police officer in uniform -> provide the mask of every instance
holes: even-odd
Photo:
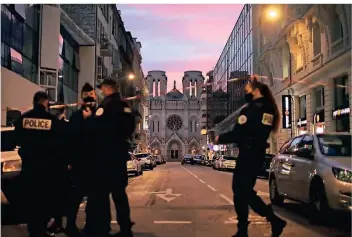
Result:
[[[94,180],[89,180],[90,174],[95,171],[93,166],[97,164],[94,161],[94,152],[93,148],[95,144],[95,140],[94,132],[90,126],[93,121],[93,117],[85,118],[84,115],[88,110],[91,113],[95,113],[96,107],[96,94],[93,87],[87,82],[82,88],[81,93],[81,97],[83,101],[83,104],[79,110],[74,112],[69,119],[70,135],[70,142],[69,142],[71,153],[69,162],[70,166],[71,186],[69,194],[69,200],[67,214],[67,223],[65,231],[65,234],[72,237],[81,236],[80,232],[76,224],[76,220],[79,208],[84,196],[87,196],[89,185],[91,185]],[[88,231],[90,222],[87,218],[85,229]],[[87,199],[86,211],[88,206],[88,201]]]
[[[116,210],[116,219],[120,226],[120,236],[129,237],[133,236],[131,229],[133,224],[130,218],[130,210],[128,198],[125,190],[128,183],[128,177],[126,163],[129,156],[128,152],[129,144],[127,140],[133,133],[135,129],[135,118],[129,105],[121,99],[120,95],[117,91],[117,86],[115,81],[110,79],[106,79],[98,86],[105,98],[101,103],[93,116],[94,118],[94,126],[97,132],[98,143],[99,149],[96,155],[100,163],[104,164],[104,168],[99,173],[97,178],[100,184],[99,189],[94,191],[89,197],[89,212],[88,216],[92,214],[94,219],[94,233],[99,236],[109,235],[110,227],[110,219],[107,214],[110,214],[110,206],[109,195],[111,192]]]
[[[59,203],[57,194],[62,191],[57,189],[61,186],[60,182],[63,167],[57,152],[60,148],[57,145],[62,135],[61,133],[64,125],[54,116],[48,112],[48,107],[49,103],[48,96],[45,92],[38,92],[34,94],[33,103],[33,109],[23,114],[15,123],[15,137],[17,145],[20,146],[19,154],[22,160],[22,168],[21,175],[24,185],[26,200],[26,207],[28,222],[27,228],[31,237],[44,237],[51,236],[46,231],[47,221],[54,213],[54,209],[53,202],[56,207]]]
[[[264,217],[271,223],[272,229],[272,237],[279,237],[287,223],[275,215],[270,205],[266,205],[253,188],[254,188],[259,170],[264,161],[267,146],[268,148],[267,140],[271,132],[276,132],[279,126],[279,112],[274,98],[268,86],[260,82],[254,77],[249,84],[245,86],[245,94],[247,105],[241,112],[237,122],[232,131],[220,135],[215,138],[215,143],[222,144],[236,143],[239,147],[239,157],[233,177],[233,182],[232,187],[234,195],[234,204],[238,219],[238,232],[234,237],[248,237],[248,216],[249,212],[248,207],[250,206],[255,212]]]

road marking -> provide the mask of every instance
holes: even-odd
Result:
[[[249,220],[250,224],[256,224],[254,225],[258,224],[259,225],[264,224],[268,224],[269,222],[265,220],[266,219],[260,216],[250,215],[249,214],[248,222]],[[237,216],[234,216],[229,218],[223,223],[228,224],[236,224],[238,223]]]
[[[157,192],[152,192],[152,194],[157,194],[155,195],[163,199],[168,202],[172,201],[173,200],[177,197],[181,196],[181,194],[174,194],[172,193],[172,189],[166,189],[165,191]]]
[[[198,178],[198,176],[194,175],[195,178]]]
[[[154,221],[154,224],[190,224],[193,222],[189,221]]]
[[[206,182],[201,179],[199,179],[200,182],[204,184]]]
[[[231,199],[227,197],[223,194],[219,194],[222,198],[228,202],[229,204],[234,205],[234,203]]]
[[[209,185],[206,186],[212,190],[212,191],[216,192],[217,190],[211,186]]]
[[[257,193],[258,196],[264,196],[268,197],[271,195],[267,192],[263,192],[259,191]]]

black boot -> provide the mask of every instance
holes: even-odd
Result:
[[[238,230],[236,234],[231,237],[248,237],[248,226],[249,222],[247,221],[243,223],[239,222],[237,225]]]
[[[282,234],[283,230],[287,224],[287,222],[276,215],[275,214],[272,209],[271,205],[269,205],[270,213],[267,218],[268,221],[270,222],[272,231],[272,237],[278,237]]]
[[[71,237],[83,237],[83,233],[76,227],[78,226],[68,225],[65,230],[64,232],[66,236]]]

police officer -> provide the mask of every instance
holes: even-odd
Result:
[[[33,103],[33,109],[23,114],[15,123],[15,136],[16,142],[20,147],[19,154],[22,160],[22,168],[21,175],[24,185],[26,200],[26,208],[28,221],[27,224],[28,231],[31,237],[44,237],[51,236],[46,231],[47,221],[54,214],[53,204],[58,206],[59,200],[55,198],[62,190],[57,190],[60,185],[61,173],[63,168],[61,163],[57,154],[58,149],[61,149],[57,145],[62,135],[63,124],[54,116],[48,112],[48,107],[49,103],[48,96],[45,92],[38,92],[34,94]]]
[[[93,117],[85,118],[83,114],[88,112],[95,113],[96,107],[96,94],[93,87],[87,82],[82,88],[81,93],[81,97],[83,101],[83,104],[79,110],[74,112],[69,119],[70,133],[70,138],[69,142],[71,151],[69,165],[70,163],[70,174],[72,182],[69,194],[69,201],[67,213],[67,223],[65,231],[65,234],[72,237],[81,236],[80,232],[76,224],[76,220],[79,208],[84,196],[87,196],[89,185],[95,180],[89,180],[90,174],[94,171],[94,167],[96,164],[94,161],[94,151],[93,149],[95,140],[92,129],[89,124],[93,121]],[[89,225],[90,221],[86,218],[85,230],[89,231]],[[87,199],[87,205],[89,203]]]
[[[106,213],[110,214],[110,208],[109,195],[111,192],[116,210],[116,219],[120,226],[120,235],[124,237],[133,237],[131,229],[133,224],[130,218],[130,210],[128,198],[125,190],[128,183],[128,177],[126,163],[129,156],[128,152],[129,146],[127,139],[133,134],[135,127],[135,118],[130,107],[126,102],[122,101],[115,81],[110,79],[106,79],[98,86],[105,98],[99,106],[94,115],[94,126],[97,132],[98,143],[99,149],[97,155],[100,163],[104,164],[104,168],[99,173],[97,178],[100,182],[99,186],[99,190],[95,190],[89,197],[89,215],[94,215],[95,234],[101,236],[108,235],[110,228],[110,219]]]
[[[233,177],[233,182],[232,187],[234,195],[234,204],[238,219],[238,232],[234,237],[248,237],[248,207],[250,206],[255,212],[264,217],[271,223],[272,229],[272,237],[279,237],[287,223],[275,215],[270,205],[266,205],[253,188],[254,188],[259,170],[264,161],[266,149],[268,147],[267,140],[271,132],[276,132],[279,126],[279,112],[274,98],[268,86],[260,82],[254,77],[249,84],[245,85],[245,95],[247,106],[243,108],[232,131],[220,135],[215,138],[215,143],[221,144],[236,143],[239,147],[239,157]]]

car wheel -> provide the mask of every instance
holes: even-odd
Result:
[[[271,202],[272,204],[280,206],[281,205],[284,203],[284,197],[279,194],[278,192],[276,180],[275,178],[270,179],[269,188],[270,194],[269,192]]]
[[[320,181],[316,181],[312,183],[310,198],[311,198],[311,202],[313,209],[313,217],[316,221],[323,222],[328,222],[329,217],[331,213],[331,209],[328,203],[327,196],[326,198],[325,188],[322,182]]]
[[[136,177],[140,175],[138,174],[140,174],[138,170],[135,172],[135,175]]]
[[[142,166],[140,170],[140,175],[143,175],[143,171]]]
[[[152,164],[150,167],[150,170],[153,170],[154,168],[154,166]]]

